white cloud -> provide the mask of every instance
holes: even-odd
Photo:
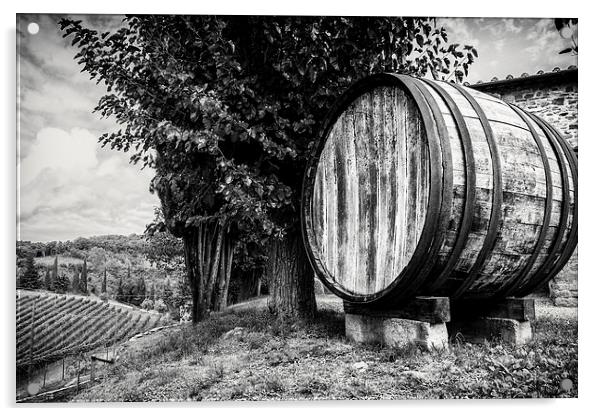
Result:
[[[519,25],[516,23],[515,19],[509,18],[511,19],[505,18],[500,21],[503,23],[505,31],[511,33],[516,34],[521,32],[523,28]]]
[[[159,205],[158,199],[147,191],[153,172],[147,169],[143,171],[128,163],[128,155],[115,152],[110,157],[103,160],[98,157],[100,151],[95,136],[85,129],[73,129],[69,132],[55,128],[44,128],[38,134],[28,153],[21,164],[20,203],[18,215],[20,238],[30,240],[70,239],[80,236],[111,233],[116,234],[141,233],[153,217],[153,207]]]
[[[38,134],[36,140],[30,148],[29,154],[21,162],[21,183],[24,187],[37,178],[40,173],[47,170],[66,177],[86,173],[98,164],[96,153],[96,139],[88,130],[75,128],[69,133],[57,128],[44,128]]]
[[[438,20],[441,26],[445,27],[448,33],[450,43],[454,43],[467,44],[478,48],[480,42],[475,35],[473,28],[467,22],[471,19],[457,18],[443,18]]]

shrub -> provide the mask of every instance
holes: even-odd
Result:
[[[146,310],[150,310],[153,309],[154,305],[154,302],[150,299],[146,298],[141,304],[140,307]]]
[[[158,312],[162,313],[167,312],[168,309],[166,304],[165,303],[162,299],[159,299],[154,302],[154,309]]]

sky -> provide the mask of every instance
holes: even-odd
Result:
[[[96,138],[117,128],[112,119],[102,119],[91,111],[106,90],[81,72],[73,57],[77,52],[68,39],[63,39],[57,24],[59,15],[19,15],[17,23],[17,112],[17,170],[18,174],[17,239],[36,241],[65,240],[96,235],[142,233],[154,216],[154,207],[159,206],[158,197],[149,193],[149,183],[154,174],[150,169],[141,170],[138,166],[129,164],[129,156],[124,153],[101,148]],[[552,19],[439,18],[437,24],[447,28],[450,42],[473,45],[480,55],[469,71],[467,82],[487,81],[494,77],[504,79],[509,73],[516,77],[525,72],[533,74],[540,70],[549,71],[556,67],[564,68],[577,64],[577,56],[557,53],[569,44],[557,34]],[[76,16],[89,26],[101,31],[118,28],[121,19],[118,15]],[[29,23],[37,23],[38,33],[29,33]]]

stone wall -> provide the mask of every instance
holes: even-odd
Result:
[[[475,84],[469,87],[488,93],[496,95],[505,101],[516,105],[545,119],[563,135],[574,149],[578,150],[578,108],[577,67],[569,67],[569,69],[563,70],[556,69],[549,73],[541,73],[537,75],[520,77]],[[576,249],[572,257],[560,273],[549,283],[548,292],[555,305],[560,306],[577,306],[578,297],[577,292],[577,272],[578,254]]]

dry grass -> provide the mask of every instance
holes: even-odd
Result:
[[[214,317],[195,327],[189,326],[151,335],[128,345],[107,380],[79,394],[74,400],[93,401],[271,400],[344,399],[385,399],[531,397],[575,397],[577,390],[577,322],[575,310],[556,316],[541,315],[535,324],[535,341],[523,347],[512,347],[504,344],[474,345],[454,341],[447,352],[426,353],[417,348],[397,349],[350,344],[344,337],[344,320],[336,299],[321,296],[319,317],[313,325],[303,326],[275,319],[260,305]],[[571,379],[573,387],[569,392],[560,387],[563,379]]]

